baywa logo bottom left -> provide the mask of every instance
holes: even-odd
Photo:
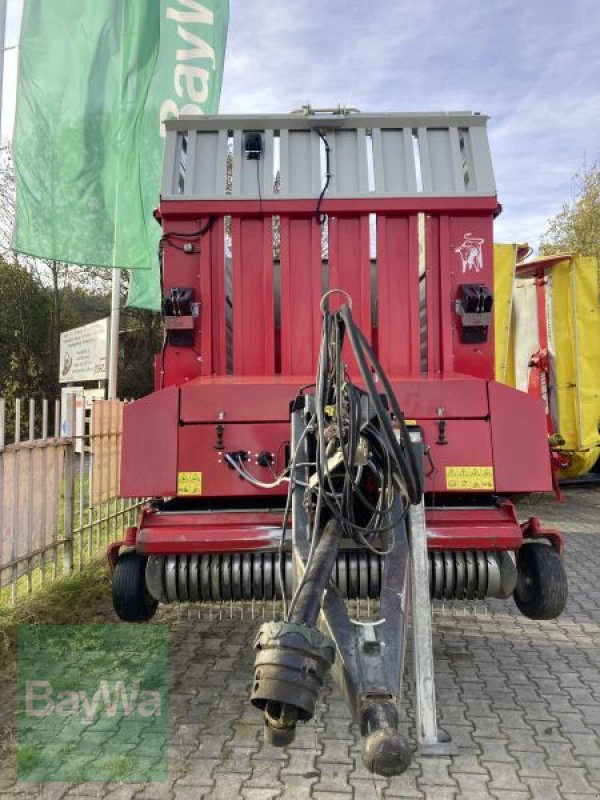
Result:
[[[168,649],[167,626],[154,624],[149,626],[119,625],[46,626],[21,626],[19,633],[19,711],[18,760],[20,781],[97,781],[146,782],[167,780],[168,700]]]

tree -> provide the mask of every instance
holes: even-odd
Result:
[[[596,257],[600,261],[600,162],[596,161],[589,166],[585,166],[573,177],[574,189],[572,200],[564,204],[560,212],[549,221],[548,227],[540,243],[540,254],[547,255],[560,252],[573,252]]]
[[[35,396],[53,398],[59,394],[58,374],[60,332],[97,320],[110,314],[111,269],[85,267],[32,257],[14,252],[10,246],[16,207],[14,174],[10,146],[4,145],[0,151],[0,397]],[[129,397],[137,397],[152,391],[154,354],[160,350],[162,336],[161,315],[142,310],[126,308],[122,311],[119,375],[119,395]],[[125,270],[121,286],[123,306],[127,295],[128,274]]]
[[[8,398],[43,394],[45,389],[45,371],[48,361],[49,328],[51,317],[51,300],[49,294],[25,268],[17,264],[9,265],[0,260],[0,380],[1,394]]]

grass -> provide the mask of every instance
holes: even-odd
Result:
[[[15,684],[17,672],[17,653],[18,631],[20,625],[66,624],[79,624],[103,621],[103,614],[108,607],[110,594],[110,578],[105,557],[99,557],[84,566],[80,573],[69,577],[63,577],[34,590],[31,595],[20,600],[13,606],[0,606],[0,684]]]
[[[73,570],[78,573],[105,552],[106,545],[111,541],[122,538],[126,527],[135,523],[138,511],[134,506],[131,510],[120,512],[119,501],[114,498],[94,508],[91,514],[88,505],[84,504],[82,516],[80,512],[79,495],[80,480],[78,474],[75,478],[73,508],[74,523],[73,544]],[[33,557],[31,571],[31,585],[34,593],[54,581],[63,577],[65,544],[57,544],[55,550],[49,550],[45,555],[43,562],[39,555]],[[29,577],[25,571],[17,580],[17,599],[29,596]],[[12,603],[12,582],[0,587],[0,609]],[[64,534],[64,493],[60,501],[57,537],[59,540]],[[23,559],[19,571],[26,568],[27,560]],[[6,569],[3,575],[8,576],[10,569]],[[87,487],[83,496],[87,497]]]

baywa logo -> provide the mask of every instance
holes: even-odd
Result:
[[[161,716],[161,696],[159,691],[140,691],[140,681],[134,681],[129,690],[122,681],[116,681],[111,689],[110,681],[102,680],[98,688],[91,697],[84,691],[67,690],[58,692],[54,698],[52,685],[49,681],[26,680],[25,685],[25,716],[44,717],[54,713],[62,717],[78,716],[83,724],[92,724],[102,712],[109,718],[115,718],[117,714],[128,716],[137,713],[142,717]]]
[[[19,779],[23,781],[110,781],[133,782],[163,781],[167,779],[167,696],[168,674],[166,625],[86,625],[82,626],[21,626],[19,633],[19,725],[18,748]]]

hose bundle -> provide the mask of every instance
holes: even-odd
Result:
[[[355,540],[378,556],[388,552],[376,546],[377,541],[400,521],[392,518],[395,493],[399,492],[403,500],[402,506],[420,502],[423,489],[422,480],[404,417],[389,381],[367,340],[353,319],[349,302],[332,314],[322,301],[323,322],[315,390],[315,412],[305,428],[301,440],[311,432],[315,440],[315,457],[309,468],[315,472],[309,486],[312,515],[311,545],[304,574],[289,605],[284,600],[284,619],[292,619],[298,599],[311,575],[313,563],[322,552],[322,532],[328,520],[335,520],[344,535]],[[284,560],[284,539],[296,478],[298,446],[288,466],[289,487],[280,550],[280,569]],[[366,392],[356,387],[348,376],[342,353],[345,338],[347,339],[363,380]],[[338,463],[334,470],[330,465],[334,455],[339,453]],[[372,412],[365,413],[365,394]],[[392,414],[398,430],[397,436],[392,423]],[[383,391],[380,395],[376,380]]]

